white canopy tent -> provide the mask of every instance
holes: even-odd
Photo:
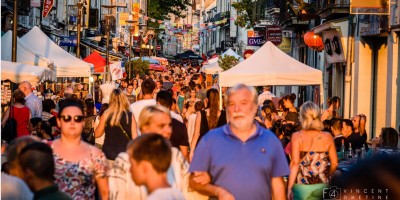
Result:
[[[201,69],[201,71],[207,74],[215,74],[220,73],[224,70],[220,67],[219,66],[218,62],[214,62],[209,64],[204,65]]]
[[[46,58],[41,55],[37,53],[36,53],[28,47],[18,38],[17,39],[17,62],[20,63],[38,66],[47,67],[51,68],[52,69],[54,68],[53,64],[55,64],[50,59]],[[1,38],[1,60],[7,61],[11,61],[12,59],[12,31],[8,31],[8,32],[4,34]]]
[[[272,43],[271,42],[267,42],[250,57],[232,68],[219,74],[219,83],[220,87],[231,87],[239,83],[243,83],[250,86],[254,86],[275,85],[279,86],[290,85],[296,86],[311,85],[319,85],[320,87],[321,102],[323,102],[323,83],[322,72],[319,70],[308,66],[296,60],[283,52]]]
[[[56,44],[46,35],[37,27],[35,26],[25,35],[21,39],[22,42],[28,46],[35,52],[53,61],[56,67],[57,77],[90,77],[92,73],[94,68],[93,64],[88,63],[81,60],[70,54]]]
[[[211,58],[213,59],[208,60],[207,64],[202,67],[201,70],[202,71],[207,74],[215,74],[220,73],[224,70],[223,69],[219,67],[218,60],[219,58],[217,57],[215,58]],[[221,56],[227,55],[237,57],[235,58],[239,59],[239,62],[243,61],[243,58],[240,56],[234,51],[230,48],[228,50],[221,54]]]
[[[243,58],[239,55],[233,50],[230,47],[228,50],[221,54],[221,56],[227,55],[232,56],[233,56],[238,59],[239,59],[239,62],[243,61]],[[209,60],[208,59],[208,64],[216,63],[218,61],[218,57],[214,58],[213,58]]]
[[[9,80],[15,83],[19,83],[23,81],[28,81],[33,85],[38,85],[39,82],[48,81],[56,81],[55,71],[45,67],[29,65],[27,64],[11,62],[2,60],[1,63],[1,80]]]

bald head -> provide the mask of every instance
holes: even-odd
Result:
[[[71,97],[73,93],[73,89],[71,87],[67,87],[64,92],[64,97],[67,98]]]
[[[24,81],[20,83],[18,87],[24,94],[26,96],[27,96],[32,93],[32,87],[30,83],[31,82],[25,81]]]

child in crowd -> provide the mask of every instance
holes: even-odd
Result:
[[[167,171],[170,166],[172,156],[171,147],[168,141],[162,136],[158,134],[143,134],[133,141],[129,152],[130,156],[131,170],[132,180],[138,185],[144,185],[149,193],[147,200],[184,200],[183,194],[177,189],[170,187],[167,180]]]

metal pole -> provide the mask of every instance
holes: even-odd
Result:
[[[17,60],[17,34],[18,18],[17,19],[18,11],[18,1],[16,0],[14,0],[13,21],[13,27],[12,44],[12,62],[16,62]]]
[[[77,4],[78,13],[77,22],[77,42],[76,57],[79,58],[80,58],[80,47],[81,31],[81,22],[82,12],[83,2],[79,1]]]
[[[109,51],[109,46],[110,30],[110,24],[109,15],[107,15],[106,18],[106,40],[107,38],[106,45],[106,60],[105,75],[105,79],[103,80],[108,81],[109,81]]]
[[[132,72],[131,68],[131,64],[130,62],[131,62],[132,46],[132,34],[130,29],[129,42],[129,53],[128,60],[130,64],[128,70],[128,78],[130,81],[131,77],[131,70]]]

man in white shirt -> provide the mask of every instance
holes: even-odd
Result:
[[[264,101],[267,100],[272,100],[273,97],[277,97],[272,93],[271,92],[271,86],[264,86],[263,89],[263,93],[261,93],[258,97],[258,105],[261,106],[262,106]]]
[[[144,107],[152,105],[156,105],[156,100],[153,98],[156,84],[155,83],[151,78],[147,78],[149,79],[144,80],[142,84],[141,83],[141,88],[143,95],[143,99],[136,102],[130,105],[130,111],[133,113],[137,124],[139,124],[139,118],[140,114]],[[138,135],[140,135],[139,129],[138,131]]]

